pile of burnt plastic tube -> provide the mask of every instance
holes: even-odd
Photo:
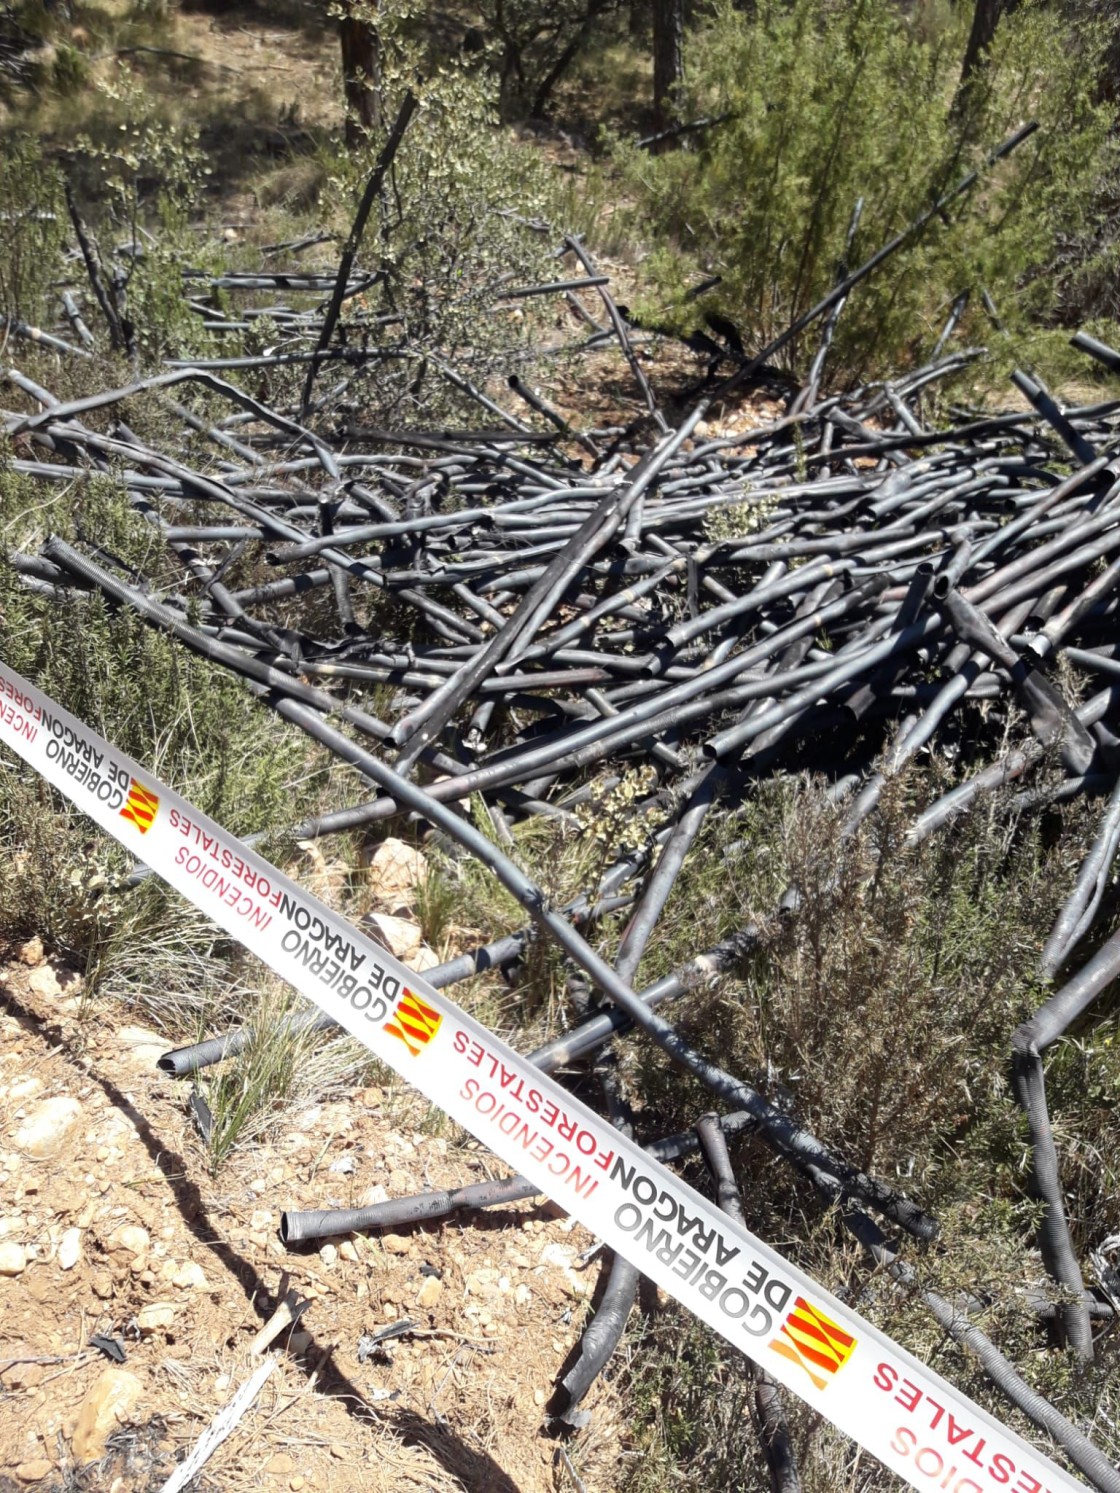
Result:
[[[821,1194],[900,1288],[918,1295],[946,1330],[973,1350],[992,1379],[1100,1489],[1120,1489],[1120,1476],[1069,1420],[1030,1388],[969,1317],[980,1303],[927,1291],[877,1223],[929,1242],[938,1225],[918,1204],[837,1154],[783,1106],[697,1049],[671,1024],[673,998],[739,963],[759,940],[756,927],[734,927],[675,972],[643,986],[639,968],[701,827],[747,784],[790,769],[820,774],[850,836],[873,815],[893,777],[962,716],[996,714],[1020,731],[913,817],[908,839],[919,844],[1008,784],[1021,808],[1085,795],[1106,801],[1099,830],[1034,972],[1055,983],[1052,997],[1008,1039],[1008,1058],[1030,1131],[1042,1262],[1060,1289],[1033,1304],[1072,1354],[1092,1358],[1094,1321],[1113,1312],[1105,1295],[1087,1289],[1067,1223],[1044,1083],[1044,1054],[1120,973],[1120,934],[1079,959],[1105,901],[1120,830],[1120,354],[1081,334],[1074,344],[1118,377],[1116,400],[1063,409],[1037,379],[1016,372],[1020,410],[929,421],[930,392],[978,354],[951,348],[958,308],[928,365],[841,396],[819,392],[833,327],[865,265],[814,310],[817,357],[767,423],[713,437],[711,410],[731,408],[784,338],[750,361],[724,350],[732,371],[671,422],[648,381],[630,328],[581,244],[566,242],[572,275],[530,291],[569,299],[598,346],[612,338],[633,374],[638,413],[627,427],[576,430],[530,387],[466,389],[483,414],[476,431],[381,430],[341,412],[345,382],[316,399],[317,353],[328,354],[339,311],[293,312],[283,355],[309,365],[301,401],[275,409],[203,365],[180,367],[98,395],[65,402],[14,366],[0,370],[9,466],[50,487],[109,471],[157,534],[176,581],[158,588],[89,544],[48,538],[37,552],[7,556],[24,585],[49,596],[95,592],[238,677],[261,702],[353,769],[354,804],[289,828],[296,837],[326,836],[408,816],[488,867],[525,909],[525,927],[426,972],[440,989],[518,960],[531,938],[550,937],[603,1003],[532,1055],[536,1065],[562,1076],[590,1063],[613,1123],[631,1124],[609,1051],[616,1035],[637,1029],[711,1091],[713,1114],[649,1147],[662,1161],[702,1152],[729,1212],[739,1207],[726,1137],[748,1129]],[[516,826],[532,815],[570,823],[592,780],[641,765],[668,815],[644,851],[619,849],[600,879],[566,907],[554,907],[507,855]],[[359,1229],[396,1228],[534,1194],[518,1177],[346,1211],[283,1214],[289,1244]],[[557,1419],[580,1425],[579,1403],[616,1346],[637,1291],[638,1273],[615,1258],[597,1311],[554,1402]],[[798,1487],[777,1387],[755,1373],[756,1420],[776,1487]],[[223,277],[225,287],[308,294],[362,284],[351,254],[334,278],[265,271]],[[167,1055],[160,1066],[178,1076],[238,1054],[251,1034],[237,1030]],[[123,423],[137,393],[164,401],[169,435],[154,447]],[[610,961],[587,942],[605,914],[625,907],[624,931]],[[201,386],[226,413],[201,418],[179,402],[181,386]],[[363,626],[369,600],[392,599],[395,636]],[[478,794],[493,827],[484,837],[455,806]],[[230,583],[246,557],[276,576],[240,590]],[[1085,688],[1069,699],[1054,681],[1062,658]],[[368,708],[374,688],[393,704],[383,719]],[[781,911],[798,916],[793,888]]]

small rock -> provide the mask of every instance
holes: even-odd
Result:
[[[55,998],[67,993],[73,995],[79,986],[80,976],[73,970],[63,967],[44,963],[33,969],[28,978],[28,987],[34,994],[46,998]]]
[[[541,1264],[551,1264],[561,1272],[565,1285],[572,1296],[580,1297],[589,1295],[593,1282],[575,1272],[572,1267],[576,1252],[568,1246],[550,1241],[542,1250],[540,1256]]]
[[[88,1389],[79,1409],[72,1440],[73,1453],[80,1464],[99,1459],[104,1454],[107,1437],[121,1424],[125,1423],[142,1396],[143,1385],[136,1375],[122,1368],[112,1367],[105,1369]]]
[[[44,956],[44,948],[41,940],[37,935],[21,945],[17,951],[17,958],[26,965],[33,967],[43,962]]]
[[[81,1231],[76,1227],[72,1227],[65,1230],[60,1240],[57,1256],[58,1264],[62,1270],[70,1270],[77,1264],[81,1256]]]
[[[27,1266],[27,1254],[23,1246],[9,1241],[0,1244],[0,1276],[14,1277],[20,1275]]]
[[[99,1272],[90,1277],[90,1286],[95,1296],[102,1300],[109,1300],[114,1292],[110,1276],[104,1272]]]
[[[532,1297],[531,1289],[523,1283],[517,1285],[514,1291],[514,1303],[519,1306],[526,1305],[531,1301]]]
[[[437,1304],[441,1296],[443,1288],[441,1280],[434,1276],[429,1276],[423,1282],[417,1295],[417,1303],[421,1308],[430,1309]]]
[[[418,925],[408,920],[382,913],[370,913],[362,921],[364,927],[382,946],[399,959],[406,960],[418,951],[422,943],[422,934]]]
[[[329,1268],[334,1266],[337,1262],[338,1256],[338,1247],[331,1243],[324,1243],[319,1250],[319,1256],[323,1265]]]
[[[250,1228],[256,1231],[262,1231],[269,1228],[273,1224],[274,1215],[270,1210],[254,1210],[250,1219]]]
[[[45,1159],[55,1154],[81,1114],[81,1104],[72,1096],[58,1096],[44,1101],[31,1112],[15,1135],[15,1145],[33,1158]]]
[[[401,1256],[411,1253],[413,1244],[409,1238],[392,1233],[382,1234],[380,1241],[383,1249],[390,1254]]]
[[[289,1486],[293,1493],[299,1493],[299,1490],[303,1489],[306,1483],[306,1479],[300,1475],[296,1475],[290,1479]]]
[[[131,1255],[135,1261],[146,1259],[150,1246],[150,1236],[144,1228],[136,1225],[125,1225],[118,1229],[108,1238],[107,1245],[110,1253],[121,1253]]]
[[[30,1097],[39,1091],[43,1087],[40,1079],[36,1077],[29,1077],[12,1084],[8,1092],[8,1099],[14,1103]]]
[[[49,1477],[53,1469],[51,1463],[45,1459],[36,1459],[19,1464],[16,1468],[16,1476],[19,1481],[30,1484],[42,1481]]]
[[[374,897],[394,911],[399,907],[407,908],[413,905],[413,893],[416,887],[428,875],[428,864],[422,853],[399,839],[387,838],[377,848],[369,860],[368,875]]]
[[[154,1302],[144,1306],[137,1314],[136,1323],[142,1334],[147,1335],[160,1330],[165,1330],[173,1325],[175,1317],[175,1306],[170,1302]]]
[[[290,1476],[295,1470],[295,1461],[289,1454],[280,1452],[271,1456],[265,1464],[265,1471],[274,1475]]]
[[[167,1050],[168,1043],[157,1033],[142,1027],[127,1026],[118,1031],[117,1036],[121,1057],[130,1068],[141,1070],[154,1070],[159,1059]]]
[[[440,957],[425,943],[421,943],[410,957],[409,962],[410,967],[418,973],[434,968],[441,963]]]
[[[338,1247],[339,1256],[348,1262],[357,1263],[360,1259],[356,1245],[352,1240],[344,1240]]]
[[[196,1261],[187,1261],[180,1264],[171,1276],[172,1284],[177,1288],[185,1290],[206,1290],[208,1283],[202,1267]]]

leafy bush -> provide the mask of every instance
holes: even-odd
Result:
[[[976,318],[981,287],[989,290],[1006,321],[1017,327],[1054,312],[1063,288],[1050,269],[1059,241],[1088,230],[1109,156],[1108,111],[1093,101],[1093,85],[1113,22],[1083,23],[1073,35],[1060,10],[1027,3],[1005,18],[964,108],[952,109],[963,50],[965,16],[945,27],[919,7],[908,16],[887,0],[821,6],[820,0],[763,0],[746,11],[723,1],[692,39],[681,106],[682,118],[730,113],[729,120],[699,135],[698,144],[652,159],[631,148],[618,151],[643,232],[656,247],[646,267],[653,294],[684,328],[708,308],[740,324],[753,342],[763,344],[822,296],[834,282],[854,204],[862,196],[865,206],[852,258],[857,264],[921,213],[992,147],[1031,117],[1039,120],[1040,131],[855,293],[838,326],[835,358],[850,377],[897,366],[907,353],[928,352],[957,293],[972,289]],[[721,275],[721,284],[700,306],[685,301],[685,287],[699,273]],[[794,365],[805,358],[805,345],[787,354]]]
[[[817,786],[788,781],[761,785],[733,814],[711,818],[689,858],[642,975],[648,979],[751,921],[762,927],[760,945],[735,971],[684,996],[668,1013],[676,1028],[727,1069],[744,1077],[831,1147],[929,1207],[943,1226],[936,1248],[921,1251],[903,1237],[900,1248],[924,1284],[952,1300],[963,1289],[989,1304],[976,1323],[1011,1357],[1028,1381],[1083,1425],[1094,1420],[1102,1396],[1115,1406],[1116,1346],[1102,1335],[1093,1374],[1077,1378],[1064,1354],[1044,1352],[1045,1328],[1023,1308],[1023,1290],[1045,1283],[1034,1244],[1039,1206],[1028,1197],[1023,1121],[1006,1083],[1012,1030],[1045,996],[1031,980],[1038,950],[1068,890],[1097,809],[1068,805],[1059,824],[1012,817],[997,799],[918,848],[906,849],[903,836],[915,810],[953,780],[950,765],[936,755],[887,788],[879,815],[847,840],[839,834],[844,811],[824,802]],[[673,1306],[629,1327],[627,1375],[637,1452],[621,1485],[630,1493],[669,1488],[722,1490],[734,1466],[752,1469],[743,1486],[765,1486],[740,1360]],[[898,1291],[853,1244],[838,1215],[755,1137],[745,1131],[730,1145],[749,1226],[1016,1429],[1027,1430],[966,1351],[950,1343],[918,1300]],[[1119,1227],[1114,1177],[1106,1161],[1117,1145],[1116,1100],[1120,1087],[1115,1015],[1095,1012],[1088,1030],[1048,1058],[1048,1093],[1077,1247],[1083,1258]],[[640,1037],[624,1039],[624,1062],[645,1136],[687,1128],[712,1099]],[[851,1445],[790,1395],[786,1403],[806,1493],[856,1486],[868,1492],[897,1486],[892,1474],[870,1465],[850,1477]],[[796,888],[800,908],[792,917],[766,917],[787,885]],[[694,1158],[685,1175],[710,1196],[712,1182]],[[1115,1437],[1105,1431],[1100,1445],[1115,1457]]]
[[[89,128],[74,144],[86,195],[110,234],[127,235],[131,247],[121,279],[139,350],[151,357],[169,351],[184,354],[201,351],[206,343],[197,317],[189,310],[182,293],[182,265],[199,261],[198,243],[188,235],[189,216],[210,170],[200,145],[198,128],[178,125],[142,86],[124,70],[116,80],[97,84],[104,103]]]
[[[56,599],[27,591],[7,565],[0,567],[0,614],[5,660],[127,753],[135,756],[236,833],[286,826],[292,817],[292,787],[299,780],[305,796],[315,760],[227,674],[193,657],[127,610],[109,608],[100,597]],[[110,890],[132,869],[132,858],[36,776],[8,755],[0,765],[0,937],[15,938],[37,933],[84,965],[92,980],[161,1009],[165,1024],[202,1023],[205,1009],[229,983],[228,938],[154,877],[135,892],[115,896]],[[151,565],[157,534],[131,510],[121,489],[104,477],[44,498],[35,481],[8,470],[0,459],[0,526],[6,548],[31,547],[46,529],[72,539],[87,524],[122,565]]]
[[[34,322],[43,314],[46,293],[59,268],[65,216],[59,172],[44,160],[37,144],[18,135],[5,141],[0,153],[0,318],[10,316]]]
[[[354,308],[364,312],[376,342],[405,349],[407,355],[370,365],[361,380],[364,399],[382,418],[408,419],[422,409],[427,420],[457,413],[477,424],[478,405],[465,402],[438,372],[442,363],[476,383],[509,369],[527,345],[526,329],[533,310],[494,304],[502,288],[545,277],[549,240],[526,223],[549,206],[548,174],[543,162],[498,128],[496,88],[491,76],[454,61],[429,69],[422,42],[413,39],[415,15],[406,3],[381,9],[378,27],[381,49],[381,130],[373,133],[364,149],[337,159],[324,203],[340,231],[344,232],[408,87],[421,101],[368,226],[361,253],[362,266],[384,276]],[[390,318],[382,327],[372,327],[373,316]]]

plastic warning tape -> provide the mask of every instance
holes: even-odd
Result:
[[[1083,1486],[726,1215],[362,933],[7,667],[0,663],[0,739],[99,825],[501,1158],[687,1308],[914,1487],[929,1493],[1054,1493]]]

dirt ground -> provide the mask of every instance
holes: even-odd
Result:
[[[301,1253],[286,1251],[277,1234],[285,1207],[349,1206],[436,1186],[463,1185],[501,1171],[483,1148],[430,1133],[426,1103],[403,1089],[364,1089],[351,1100],[295,1111],[267,1142],[242,1148],[214,1176],[185,1104],[189,1088],[158,1073],[153,1061],[167,1045],[156,1033],[83,1014],[79,980],[40,956],[34,943],[0,969],[0,1493],[31,1487],[61,1493],[130,1493],[157,1489],[262,1361],[248,1348],[287,1285],[310,1304],[301,1320],[268,1349],[279,1361],[257,1398],[192,1486],[228,1490],[468,1490],[531,1493],[576,1486],[545,1429],[546,1403],[577,1339],[601,1263],[579,1264],[592,1238],[550,1207],[527,1203],[378,1238],[338,1239]],[[588,1492],[617,1486],[625,1440],[613,1389],[601,1383],[587,1399],[592,1424],[566,1449]],[[416,1329],[360,1363],[359,1337],[407,1316]],[[120,1340],[126,1356],[119,1368],[89,1343],[95,1333]],[[121,1394],[119,1414],[94,1415],[110,1387]]]

